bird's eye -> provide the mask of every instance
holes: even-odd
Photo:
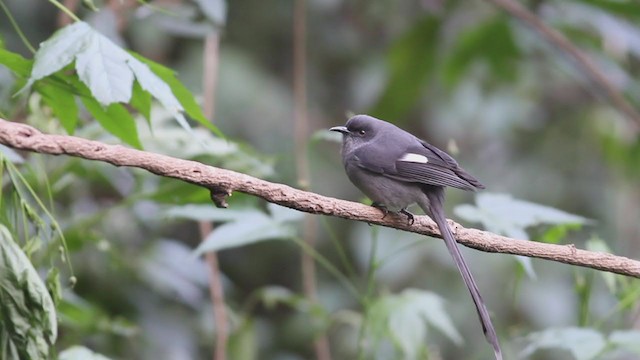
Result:
[[[365,135],[366,131],[364,130],[360,130],[359,133],[361,135]]]

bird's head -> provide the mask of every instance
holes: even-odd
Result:
[[[330,128],[330,131],[335,131],[343,134],[343,141],[345,144],[352,144],[354,145],[366,142],[369,140],[374,138],[381,128],[386,123],[382,121],[367,115],[355,115],[348,120],[345,126],[338,126]]]

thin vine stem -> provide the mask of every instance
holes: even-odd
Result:
[[[364,303],[363,318],[358,337],[358,360],[365,360],[365,351],[364,347],[365,339],[365,334],[369,316],[369,308],[371,304],[371,298],[375,289],[375,274],[379,265],[376,259],[378,244],[378,236],[379,232],[377,227],[372,227],[371,231],[372,235],[372,242],[369,256],[367,273],[366,276],[366,289]]]
[[[74,13],[62,4],[60,3],[56,0],[47,0],[55,6],[61,11],[65,13],[67,15],[72,19],[77,22],[81,21]]]
[[[349,277],[355,279],[357,275],[355,270],[348,258],[345,248],[341,243],[332,227],[328,225],[327,219],[323,217],[321,220],[323,227],[327,232],[330,239],[338,254],[340,261],[346,270]]]
[[[0,0],[0,7],[6,15],[9,21],[23,43],[33,55],[36,51],[32,44],[31,44],[22,30],[15,20],[7,7],[4,2],[5,1]]]
[[[332,264],[323,256],[305,242],[298,238],[292,238],[293,241],[298,245],[330,273],[339,280],[352,295],[355,298],[361,303],[363,303],[363,300],[355,286]]]
[[[47,208],[35,192],[29,185],[23,175],[19,172],[15,166],[6,159],[2,159],[8,172],[9,178],[14,185],[16,192],[21,199],[25,199],[23,191],[26,187],[26,190],[31,196],[33,200],[44,214],[50,219],[52,230],[59,236],[61,245],[64,252],[64,255],[67,260],[69,259],[69,250],[64,235],[60,226],[51,212]],[[71,262],[66,260],[66,262],[71,274],[74,274],[73,268]]]

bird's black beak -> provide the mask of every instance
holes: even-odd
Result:
[[[349,133],[349,130],[344,126],[336,126],[331,128],[328,130],[332,131],[341,132],[339,133],[345,134]]]

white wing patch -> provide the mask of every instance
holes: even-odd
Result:
[[[406,153],[398,160],[401,161],[406,162],[421,163],[425,164],[428,163],[428,158],[425,156],[419,154],[411,153]]]

